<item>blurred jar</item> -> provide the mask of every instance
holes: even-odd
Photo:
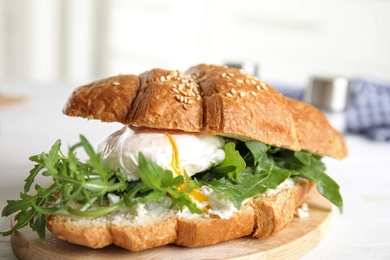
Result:
[[[349,97],[350,82],[348,78],[344,77],[334,77],[314,76],[310,78],[308,86],[305,90],[303,100],[319,108],[327,117],[330,122],[334,128],[343,133],[346,129],[346,124],[345,111],[348,105]]]

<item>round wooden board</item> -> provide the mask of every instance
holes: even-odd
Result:
[[[187,248],[171,245],[134,253],[115,246],[111,246],[101,249],[92,249],[71,244],[56,238],[47,230],[47,240],[41,242],[36,234],[28,226],[12,234],[11,239],[11,245],[17,257],[21,259],[54,259],[58,260],[73,259],[172,259],[176,260],[179,259],[296,259],[305,254],[315,247],[324,236],[330,225],[330,220],[332,209],[332,205],[315,191],[306,201],[308,201],[310,218],[294,218],[287,228],[271,238],[263,239],[256,239],[252,237],[245,237],[238,239],[220,243],[215,245],[197,248]]]

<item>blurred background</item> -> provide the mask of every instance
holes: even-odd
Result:
[[[41,83],[66,82],[85,83],[90,80],[120,73],[139,73],[154,67],[185,70],[190,66],[201,62],[222,64],[228,62],[255,63],[259,66],[258,75],[266,81],[287,83],[293,86],[306,84],[308,77],[316,75],[368,76],[390,81],[390,0],[332,0],[322,1],[299,0],[295,1],[283,0],[270,1],[240,0],[199,0],[195,1],[163,0],[82,0],[0,0],[0,82],[20,82]]]
[[[29,156],[48,150],[57,139],[62,139],[63,149],[77,142],[79,134],[84,134],[95,147],[110,134],[122,128],[122,124],[103,124],[97,120],[67,117],[60,113],[67,98],[75,87],[97,79],[123,73],[137,74],[155,67],[184,70],[198,63],[231,64],[243,64],[253,66],[248,70],[282,91],[305,100],[309,89],[311,103],[319,106],[325,103],[327,110],[322,108],[334,126],[345,134],[349,150],[349,157],[341,162],[325,157],[329,175],[337,180],[341,187],[346,206],[344,214],[335,214],[334,227],[322,243],[305,259],[389,259],[389,217],[390,201],[389,184],[390,126],[390,0],[238,0],[49,0],[0,0],[0,209],[4,207],[7,199],[17,199],[27,174],[32,167]],[[15,259],[8,238],[0,238],[0,258]],[[9,220],[0,218],[0,231],[9,227]],[[316,82],[310,80],[313,76],[323,76],[326,80],[320,77]]]

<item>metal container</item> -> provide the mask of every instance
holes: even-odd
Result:
[[[340,112],[345,110],[348,104],[349,94],[349,80],[344,77],[329,77],[315,76],[310,79],[309,84],[306,89],[304,93],[304,101],[308,103],[312,104],[321,109],[331,112]]]
[[[311,78],[310,79],[309,84],[305,90],[303,98],[305,102],[309,103],[319,108],[326,116],[333,127],[340,132],[344,132],[346,128],[346,123],[345,112],[344,112],[348,105],[350,88],[349,80],[344,77],[330,77],[316,76]]]

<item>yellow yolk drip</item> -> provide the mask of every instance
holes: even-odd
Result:
[[[199,187],[198,189],[194,189],[190,192],[188,194],[189,197],[199,202],[200,203],[202,203],[209,200],[209,197],[201,193]],[[189,181],[187,181],[185,182],[176,188],[178,192],[185,192],[185,190],[187,187],[189,183]]]
[[[189,181],[187,181],[185,182],[176,188],[176,190],[180,192],[184,192],[187,187],[189,183]]]
[[[189,196],[200,203],[202,203],[209,200],[209,197],[203,194],[198,190],[200,189],[196,189],[192,190],[192,191],[188,193],[188,197]]]
[[[182,173],[182,171],[180,167],[179,162],[178,150],[175,142],[172,136],[168,134],[166,135],[172,147],[172,160],[170,164],[170,165],[174,171],[175,174],[177,175],[181,175]]]
[[[178,150],[175,142],[172,136],[168,134],[166,135],[172,147],[172,160],[170,164],[171,167],[176,175],[180,175],[182,174],[182,170],[180,167],[179,161]],[[200,189],[195,189],[188,193],[188,196],[197,201],[200,203],[202,203],[209,200],[209,197],[205,195],[200,192]],[[182,192],[184,192],[187,187],[189,183],[189,181],[187,181],[177,187],[177,191]]]

